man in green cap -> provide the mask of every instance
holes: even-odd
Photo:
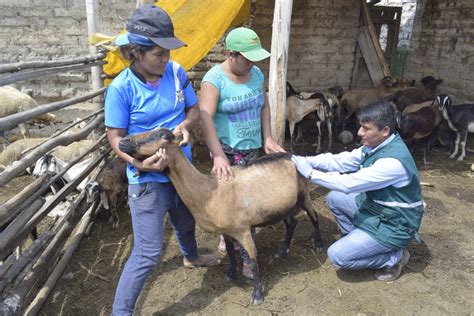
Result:
[[[232,30],[225,39],[226,51],[226,60],[208,71],[202,81],[200,95],[201,126],[205,141],[209,149],[213,162],[212,174],[225,181],[230,180],[233,176],[230,166],[247,164],[257,159],[260,148],[263,148],[266,153],[285,152],[271,137],[270,116],[270,109],[264,86],[264,75],[255,63],[268,58],[271,54],[262,47],[259,37],[253,30],[243,27]],[[249,265],[248,256],[242,248],[241,250],[243,261],[242,274],[252,279],[253,275]],[[219,245],[219,251],[225,254],[226,250],[223,238]]]

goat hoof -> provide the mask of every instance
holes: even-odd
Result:
[[[287,248],[280,248],[274,255],[275,258],[279,258],[280,259],[284,257],[288,252],[289,254],[289,249]]]
[[[320,242],[315,242],[315,246],[316,252],[321,253],[323,252],[324,248],[323,244]]]
[[[232,272],[228,272],[225,276],[225,281],[229,282],[235,280],[236,274],[235,272],[231,273]]]
[[[258,305],[263,303],[264,301],[263,293],[262,295],[261,293],[258,295],[254,293],[252,296],[251,304],[252,303],[254,305]]]

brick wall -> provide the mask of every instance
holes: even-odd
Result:
[[[288,77],[297,88],[310,91],[331,86],[336,83],[344,86],[348,85],[353,62],[359,10],[357,1],[347,0],[330,1],[310,0],[294,2],[288,69]],[[0,32],[0,62],[5,63],[32,60],[48,60],[85,55],[89,53],[87,41],[87,25],[84,1],[61,0],[57,1],[37,0],[20,0],[20,3],[4,0],[0,0],[0,17],[2,21]],[[67,74],[55,75],[18,84],[21,88],[31,90],[34,96],[49,98],[62,98],[77,94],[89,88],[88,74],[78,71]],[[99,23],[97,31],[111,35],[118,33],[124,25],[137,1],[111,1],[101,2],[99,10]],[[265,47],[270,51],[271,29],[273,14],[273,0],[258,0],[253,5],[254,18],[251,24],[261,37]],[[222,42],[201,62],[189,72],[191,77],[196,78],[196,86],[202,76],[213,64],[222,61]],[[261,67],[268,75],[268,62]]]
[[[87,55],[89,52],[85,1],[61,0],[54,1],[44,0],[21,0],[17,1],[5,0],[0,0],[0,17],[1,21],[0,36],[0,63],[7,63],[25,61],[48,60],[61,59]],[[86,67],[85,70],[81,70],[49,76],[16,84],[19,88],[29,91],[36,99],[60,99],[80,94],[90,90],[89,71]],[[122,28],[136,4],[136,1],[122,1],[108,0],[100,5],[98,31],[110,35],[114,35]]]
[[[474,102],[474,0],[460,0],[446,1],[434,0],[432,1],[423,1],[418,4],[408,58],[405,73],[407,77],[419,79],[424,76],[431,75],[444,80],[440,90],[444,93],[450,95],[454,102]]]
[[[315,91],[337,84],[348,87],[353,66],[359,16],[359,0],[294,0],[288,60],[288,78],[298,90]],[[434,0],[430,1],[418,1],[405,76],[418,79],[425,75],[433,75],[444,79],[442,91],[451,94],[455,101],[473,101],[474,63],[473,47],[474,19],[474,0],[454,0],[448,1]],[[0,63],[7,63],[20,61],[43,60],[89,55],[85,1],[59,0],[55,1],[43,0],[0,0]],[[34,97],[63,98],[82,93],[90,89],[89,76],[81,70],[20,83],[19,87],[32,91]],[[111,35],[117,34],[125,24],[136,4],[136,0],[109,0],[101,2],[99,9],[99,23],[97,31]],[[270,50],[274,0],[258,0],[253,3],[253,20],[248,23],[261,37],[264,47]],[[188,73],[195,79],[195,86],[199,86],[199,79],[213,64],[222,61],[222,44],[218,44],[201,63]],[[268,60],[260,66],[268,78]],[[414,0],[395,0],[409,6]]]
[[[298,91],[317,91],[338,84],[344,87],[349,85],[353,65],[359,17],[359,2],[351,0],[316,0],[306,1],[298,0],[293,2],[293,7],[290,36],[288,63],[288,79]],[[255,15],[252,26],[262,38],[263,46],[270,50],[274,2],[269,0],[260,0],[256,2]],[[268,75],[268,60],[262,67]]]

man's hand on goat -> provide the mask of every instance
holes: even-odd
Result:
[[[273,140],[274,139],[270,137],[265,140],[264,149],[264,150],[266,154],[280,152],[285,152],[285,151],[278,143]]]
[[[168,157],[164,148],[160,148],[155,154],[151,156],[140,162],[139,161],[135,162],[134,161],[134,166],[140,171],[146,172],[150,172],[163,171],[168,165]]]
[[[312,171],[313,173],[313,168],[306,158],[307,157],[302,156],[292,155],[291,158],[292,162],[295,164],[298,171],[301,175],[308,179],[311,179]]]
[[[189,132],[185,127],[183,124],[179,124],[173,131],[173,134],[176,136],[182,136],[182,139],[180,143],[179,142],[179,146],[183,146],[188,144],[190,136]]]
[[[210,173],[216,175],[219,180],[223,179],[227,181],[232,178],[233,178],[233,173],[231,169],[230,163],[226,157],[215,156],[213,160],[213,167]]]

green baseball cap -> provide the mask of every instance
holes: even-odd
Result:
[[[262,48],[260,40],[257,34],[253,30],[244,27],[240,27],[230,31],[225,40],[226,45],[226,49],[237,52],[241,53],[245,58],[253,62],[257,62],[270,57],[270,53],[266,50]]]

